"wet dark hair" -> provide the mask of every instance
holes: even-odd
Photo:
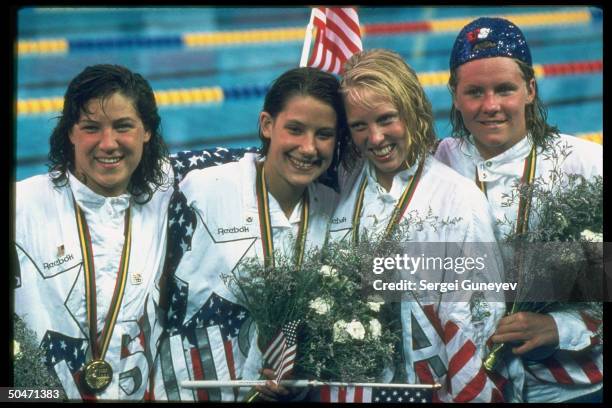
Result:
[[[554,138],[558,136],[559,132],[558,127],[547,124],[547,110],[540,98],[534,71],[533,67],[517,59],[513,59],[517,64],[521,72],[521,75],[527,85],[534,78],[535,90],[535,96],[533,102],[525,106],[525,118],[527,131],[534,145],[544,147]],[[452,129],[452,136],[458,138],[465,140],[470,134],[463,121],[461,113],[457,110],[453,104],[451,107],[450,118]],[[448,85],[453,97],[455,94],[458,82],[457,68],[451,70]]]
[[[328,170],[321,178],[331,177],[335,178],[336,169],[347,146],[349,137],[346,125],[346,115],[343,101],[339,91],[340,84],[337,78],[333,75],[315,68],[303,67],[292,69],[284,73],[275,80],[266,94],[262,111],[267,112],[273,119],[284,110],[288,101],[295,96],[312,97],[332,107],[336,114],[336,145],[332,162]],[[269,150],[270,140],[264,137],[259,127],[259,137],[262,143],[261,154],[265,156]]]
[[[67,184],[67,171],[75,171],[75,149],[68,136],[83,112],[87,113],[86,108],[89,101],[99,99],[103,102],[118,93],[131,100],[135,109],[143,123],[145,131],[150,132],[150,140],[144,144],[141,161],[131,176],[127,189],[141,204],[149,201],[156,190],[169,182],[163,168],[164,163],[169,153],[160,132],[161,119],[158,112],[154,94],[150,85],[142,76],[118,65],[100,64],[87,67],[71,81],[64,96],[64,105],[62,113],[58,118],[58,122],[50,137],[49,168],[50,176],[56,186]]]

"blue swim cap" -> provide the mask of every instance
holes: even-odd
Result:
[[[520,29],[510,21],[500,18],[481,17],[475,20],[467,25],[461,30],[456,39],[451,54],[449,63],[451,71],[452,70],[463,64],[476,59],[495,57],[506,57],[515,58],[531,66],[532,62],[531,54],[525,38]]]

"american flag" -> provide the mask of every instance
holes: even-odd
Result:
[[[297,347],[297,331],[299,324],[299,319],[283,325],[277,336],[273,339],[263,355],[264,361],[268,362],[276,374],[276,380],[279,381],[289,374],[290,374],[294,366]]]
[[[180,336],[184,348],[183,353],[190,365],[189,371],[193,373],[193,380],[209,380],[236,379],[236,372],[237,366],[242,364],[240,348],[244,347],[239,338],[244,336],[243,330],[248,330],[249,313],[245,308],[226,299],[213,292],[198,311],[186,322],[182,324],[187,307],[188,283],[173,278],[171,285],[171,296],[167,327],[170,336]],[[162,361],[162,378],[166,386],[168,400],[180,400],[176,377],[174,371],[178,366],[177,362],[172,360],[172,356],[167,346],[163,345],[160,349],[160,357]],[[198,389],[196,393],[196,399],[200,401],[234,401],[235,397],[233,390],[225,389]],[[221,349],[222,357],[218,354]]]
[[[52,331],[47,331],[41,343],[41,347],[45,352],[46,361],[45,362],[48,367],[54,367],[59,361],[64,361],[72,374],[75,375],[85,363],[86,352],[88,345],[88,339],[74,338]]]
[[[65,382],[71,376],[74,381],[74,385],[63,384],[63,387],[75,387],[77,394],[73,397],[78,398],[78,393],[84,401],[95,401],[96,397],[83,387],[82,375],[83,375],[82,369],[86,361],[86,355],[89,343],[87,338],[72,338],[61,333],[49,330],[45,334],[41,343],[41,347],[45,354],[45,364],[52,372],[56,372],[60,381],[63,377]]]
[[[257,147],[239,148],[230,148],[216,147],[216,148],[200,150],[186,151],[179,152],[170,156],[171,163],[173,168],[175,180],[174,181],[176,186],[191,170],[207,168],[215,165],[219,165],[231,162],[238,161],[245,153],[252,152],[258,152]]]
[[[344,63],[354,54],[362,50],[362,45],[358,14],[354,8],[350,7],[315,7],[312,12],[312,19],[313,25],[317,28],[317,32],[311,57],[308,63],[308,67],[312,67],[335,74],[340,74]]]
[[[340,387],[334,386],[325,386],[320,389],[320,402],[324,402],[363,403],[428,403],[432,401],[432,391],[425,389],[401,389],[379,388],[355,386]]]

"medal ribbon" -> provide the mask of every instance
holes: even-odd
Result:
[[[516,229],[517,233],[522,234],[526,233],[528,228],[529,215],[529,211],[531,203],[531,194],[527,197],[521,196],[519,200]],[[523,174],[521,178],[521,183],[524,185],[530,185],[533,181],[535,177],[536,163],[537,155],[535,146],[534,144],[529,154],[525,159],[524,163]],[[485,182],[480,180],[478,176],[478,171],[476,167],[475,182],[479,189],[487,196],[487,191]]]
[[[385,229],[384,238],[389,238],[394,229],[402,218],[411,201],[419,181],[424,165],[424,160],[420,162],[416,172],[410,179],[407,185],[394,208],[389,221]],[[352,226],[353,226],[352,237],[353,244],[357,244],[359,239],[359,228],[361,215],[367,182],[367,174],[364,174],[358,190],[358,195],[353,213]]]
[[[100,347],[98,347],[97,324],[97,311],[96,294],[95,271],[91,239],[86,220],[82,210],[73,199],[75,208],[76,218],[83,261],[87,315],[89,326],[90,340],[92,352],[92,356],[94,360],[98,359],[103,360],[109,345],[112,334],[116,323],[125,289],[127,279],[130,256],[131,244],[131,223],[130,208],[127,209],[124,222],[124,232],[125,240],[120,261],[117,279],[113,295],[103,329],[100,335]]]
[[[263,163],[259,162],[256,166],[257,171],[256,180],[256,190],[258,205],[259,220],[261,233],[261,238],[264,256],[264,263],[265,267],[274,267],[274,250],[269,208],[268,192],[265,180],[265,173]],[[306,189],[303,194],[302,203],[301,218],[298,231],[298,234],[295,245],[294,258],[295,265],[299,268],[303,260],[307,232],[309,220],[309,207],[308,190]]]
[[[520,196],[517,218],[516,231],[519,234],[523,234],[527,232],[528,228],[529,215],[531,203],[531,191],[527,197]],[[536,163],[536,148],[534,144],[529,155],[525,160],[522,179],[521,177],[521,183],[525,185],[531,185],[535,177]]]

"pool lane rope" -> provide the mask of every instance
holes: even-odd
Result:
[[[155,91],[155,95],[158,106],[171,106],[220,103],[229,100],[257,98],[262,98],[267,93],[268,85],[247,85],[243,86],[221,87],[219,86]],[[581,61],[557,64],[533,65],[536,77],[541,78],[557,76],[600,73],[603,69],[603,64],[601,60]],[[27,115],[44,114],[52,112],[60,112],[63,107],[63,96],[54,97],[19,99],[17,103],[17,116]],[[423,87],[444,86],[448,83],[449,71],[431,71],[417,74]]]
[[[230,31],[185,33],[181,35],[146,37],[128,37],[85,39],[72,39],[60,38],[50,39],[20,40],[17,44],[17,51],[19,55],[53,54],[66,53],[73,51],[98,51],[119,48],[145,48],[184,47],[189,48],[281,42],[303,41],[306,27],[288,28],[259,29]],[[423,33],[430,32],[434,33],[457,32],[465,25],[471,21],[475,16],[463,18],[454,18],[425,21],[369,24],[361,26],[362,37],[370,35],[391,35],[411,33]],[[587,8],[578,10],[564,10],[555,12],[511,14],[498,16],[507,19],[522,27],[564,26],[590,23],[592,19],[591,13]]]

